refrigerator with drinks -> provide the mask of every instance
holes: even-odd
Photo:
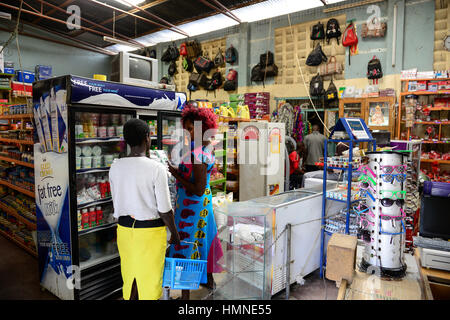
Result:
[[[238,148],[239,180],[239,201],[244,201],[265,196],[273,195],[284,192],[285,170],[285,123],[272,123],[265,121],[258,121],[256,122],[240,122],[238,126],[238,138],[237,142]]]
[[[34,146],[36,205],[39,271],[40,285],[60,298],[67,300],[106,299],[120,294],[122,283],[119,257],[116,240],[116,221],[113,217],[113,205],[109,181],[109,169],[113,161],[126,155],[128,147],[123,139],[123,125],[129,118],[136,118],[139,110],[173,111],[182,108],[186,100],[185,94],[174,92],[127,85],[72,76],[64,76],[36,82],[33,86],[33,118],[36,130]],[[162,142],[156,139],[157,144]]]

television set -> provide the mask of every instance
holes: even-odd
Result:
[[[444,240],[450,240],[450,213],[448,209],[450,205],[450,197],[442,197],[423,194],[421,201],[421,206],[419,226],[419,232],[421,237],[436,238],[440,238]]]
[[[121,52],[113,58],[112,64],[111,81],[113,81],[133,85],[148,87],[156,89],[164,89],[175,90],[175,86],[172,85],[160,84],[158,77],[158,60],[156,59],[126,52]]]

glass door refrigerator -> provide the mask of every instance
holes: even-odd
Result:
[[[168,158],[175,164],[179,164],[179,154],[178,149],[183,141],[183,131],[181,121],[181,111],[173,111],[151,110],[152,111],[139,110],[137,114],[137,118],[144,120],[149,126],[152,142],[151,150],[164,150],[167,154]]]
[[[123,124],[132,117],[136,117],[139,110],[165,109],[172,110],[182,107],[186,99],[186,94],[71,76],[65,76],[36,82],[33,86],[33,112],[36,131],[34,148],[36,205],[39,271],[41,286],[63,300],[108,299],[121,294],[122,281],[120,269],[120,261],[116,240],[116,221],[113,217],[113,205],[109,183],[109,169],[113,161],[127,155],[127,146],[123,139]]]

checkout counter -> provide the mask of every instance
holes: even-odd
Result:
[[[304,188],[286,192],[276,195],[258,198],[246,201],[229,203],[221,207],[216,208],[214,212],[222,246],[223,256],[218,262],[226,272],[221,274],[223,278],[214,295],[214,299],[267,299],[286,288],[287,283],[301,282],[303,277],[318,269],[320,264],[320,245],[322,206],[322,184],[308,188]],[[328,201],[327,216],[335,213],[343,208],[345,204],[338,202]],[[326,187],[331,188],[336,187],[336,182],[328,182]]]

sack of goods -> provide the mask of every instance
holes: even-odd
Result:
[[[323,62],[327,62],[328,59],[324,52],[323,52],[321,47],[319,43],[308,56],[306,61],[306,65],[311,66],[317,66],[321,64]]]
[[[326,64],[321,64],[319,67],[319,74],[322,76],[327,76],[335,74],[340,74],[343,72],[343,68],[342,64],[337,62],[335,56],[331,56]]]
[[[310,82],[310,95],[313,96],[323,96],[325,92],[323,85],[323,81],[322,77],[318,74],[312,78]]]

